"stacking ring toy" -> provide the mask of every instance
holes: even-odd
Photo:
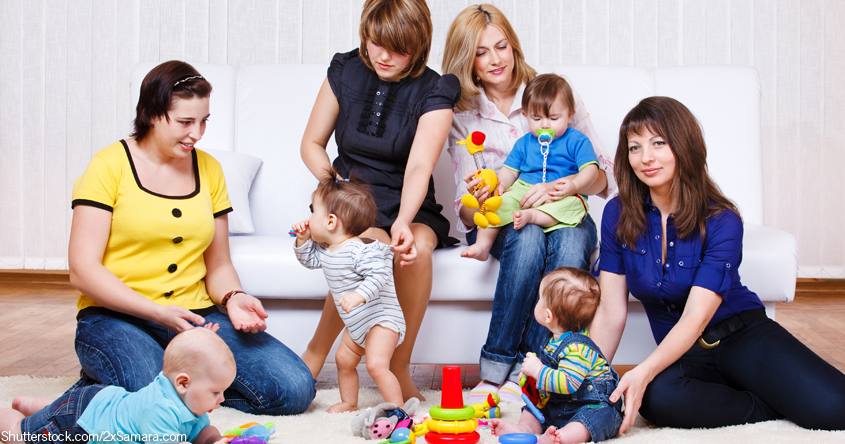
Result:
[[[465,405],[461,408],[453,408],[445,409],[439,405],[430,407],[429,414],[433,419],[442,420],[453,420],[458,421],[472,419],[475,415],[475,410],[470,406]]]
[[[526,433],[513,433],[499,436],[499,444],[534,444],[537,442],[537,438],[535,435]]]
[[[473,433],[457,435],[441,434],[434,432],[430,432],[425,435],[425,440],[431,444],[476,444],[480,439],[480,435],[475,431],[471,432]]]
[[[537,407],[533,404],[528,396],[524,392],[521,397],[525,403],[525,406],[530,412],[541,424],[545,423],[545,419],[543,415]]]
[[[433,432],[443,434],[460,434],[469,433],[475,430],[478,425],[477,419],[473,418],[472,419],[456,421],[431,419],[426,422],[426,426],[430,432]]]

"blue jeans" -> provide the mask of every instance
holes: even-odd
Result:
[[[237,370],[234,382],[224,393],[225,405],[250,414],[275,415],[297,414],[306,410],[315,396],[315,381],[305,363],[282,343],[266,332],[248,333],[235,330],[227,315],[218,311],[204,317],[206,321],[220,324],[218,334],[230,348],[235,358]],[[152,322],[113,312],[109,314],[88,314],[79,319],[76,333],[75,348],[85,376],[75,385],[83,386],[95,383],[120,386],[129,391],[136,391],[150,384],[162,369],[164,349],[175,335],[172,331]]]
[[[845,375],[818,356],[772,319],[760,319],[724,339],[713,349],[705,350],[696,344],[674,364],[659,374],[647,387],[639,414],[658,425],[685,428],[718,427],[786,418],[804,428],[832,430],[845,430]]]
[[[532,351],[532,344],[541,343],[549,331],[534,321],[533,310],[537,300],[540,281],[549,272],[563,266],[589,269],[591,254],[597,243],[597,231],[592,218],[588,215],[578,226],[561,228],[549,233],[543,233],[542,228],[536,225],[528,225],[519,230],[514,229],[512,224],[502,227],[490,253],[500,261],[500,269],[495,292],[490,325],[486,342],[481,351],[480,364],[480,379],[501,385],[507,379],[514,379],[519,367],[515,365],[528,351]],[[476,230],[467,234],[467,240],[470,245],[475,244]]]
[[[86,387],[71,388],[48,406],[21,420],[21,431],[26,442],[47,442],[59,444],[67,442],[78,444],[88,443],[88,433],[77,422],[92,399],[104,387],[100,385],[91,385]]]

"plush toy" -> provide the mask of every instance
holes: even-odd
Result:
[[[500,398],[498,394],[488,393],[487,397],[483,403],[478,403],[471,405],[475,411],[475,418],[498,418],[502,415],[498,405],[500,402]]]
[[[491,196],[481,206],[475,197],[471,194],[467,194],[462,197],[461,202],[465,207],[480,210],[472,216],[477,226],[481,228],[486,228],[490,225],[498,225],[501,221],[499,217],[495,212],[501,207],[502,200],[498,193],[497,187],[499,182],[496,174],[492,169],[487,169],[483,159],[482,153],[484,149],[483,144],[486,138],[483,132],[474,131],[464,140],[458,141],[458,143],[466,146],[469,153],[473,156],[478,170],[474,177],[482,179],[480,183],[476,186],[475,191],[488,186]]]
[[[242,425],[242,426],[228,430],[222,434],[225,437],[232,438],[230,444],[266,444],[271,436],[276,430],[274,423],[267,423],[263,425],[253,422]]]
[[[352,419],[351,428],[353,435],[373,439],[385,439],[389,437],[400,421],[410,420],[411,417],[416,411],[419,406],[420,402],[417,398],[410,398],[401,409],[396,404],[390,403],[382,403],[359,414]]]

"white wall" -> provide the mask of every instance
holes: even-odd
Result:
[[[191,62],[228,63],[240,66],[271,63],[327,63],[334,53],[356,47],[360,0],[0,0],[0,268],[66,269],[67,239],[71,221],[70,198],[72,184],[95,152],[127,134],[130,127],[129,73],[135,62],[181,59]],[[845,277],[845,192],[845,138],[839,134],[845,120],[845,43],[845,1],[749,0],[505,0],[492,2],[510,17],[531,64],[560,65],[623,65],[647,67],[710,64],[753,65],[760,71],[763,86],[762,119],[766,224],[797,235],[802,277]],[[457,13],[474,1],[429,0],[435,29],[431,59],[439,64],[448,26]],[[311,103],[287,104],[309,111]]]

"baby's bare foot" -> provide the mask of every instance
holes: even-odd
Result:
[[[514,212],[514,229],[520,229],[525,226],[531,224],[539,225],[537,222],[537,217],[544,213],[538,210],[534,209],[529,209],[525,210],[519,210]]]
[[[52,400],[45,398],[19,396],[14,398],[12,404],[12,408],[18,411],[27,417],[47,406],[52,402]]]
[[[539,438],[537,444],[558,444],[558,436],[556,432],[556,428],[554,426],[550,426]]]
[[[501,419],[495,418],[490,420],[489,428],[490,428],[492,434],[496,436],[500,436],[505,434],[518,433],[532,433],[531,431],[521,425],[505,421]]]
[[[486,261],[489,257],[490,248],[486,248],[477,243],[468,247],[461,252],[461,256],[468,258],[476,259],[480,261]]]
[[[353,411],[357,410],[357,406],[352,406],[344,402],[340,402],[335,404],[328,409],[327,410],[328,413],[341,413],[346,412]]]

